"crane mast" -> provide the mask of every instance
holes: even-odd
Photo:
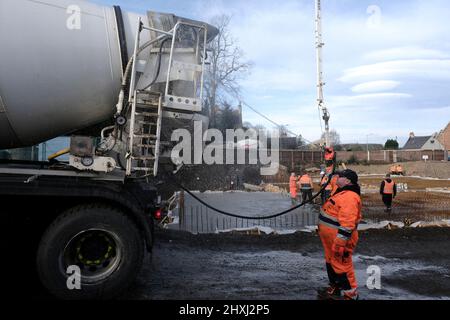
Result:
[[[321,10],[321,0],[316,0],[316,46],[317,74],[317,101],[319,110],[322,112],[322,118],[325,123],[325,146],[328,147],[330,146],[330,132],[329,125],[330,115],[328,110],[325,105],[324,100],[323,88],[325,84],[323,80],[322,54],[322,49],[324,45],[322,38],[322,33]]]

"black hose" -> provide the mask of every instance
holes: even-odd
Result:
[[[176,185],[196,200],[205,206],[210,209],[226,216],[251,220],[261,220],[270,219],[285,215],[302,207],[310,203],[324,192],[326,188],[331,181],[331,177],[334,175],[336,167],[336,160],[333,163],[333,169],[329,176],[327,183],[323,186],[319,192],[314,195],[311,199],[296,206],[279,213],[268,216],[254,217],[244,216],[234,213],[230,213],[214,207],[210,205],[198,197],[180,183],[176,181],[175,175],[172,174],[175,184]]]
[[[326,183],[322,189],[309,200],[302,203],[296,206],[279,213],[268,216],[255,217],[245,216],[227,212],[214,207],[210,205],[195,195],[190,191],[186,188],[181,185],[178,186],[196,200],[205,206],[210,209],[226,216],[251,220],[261,220],[270,219],[278,217],[285,215],[302,207],[307,204],[312,203],[314,199],[321,195],[325,189],[327,185]]]
[[[128,54],[126,37],[124,23],[121,7],[119,6],[113,6],[116,18],[120,48],[122,64],[123,72],[125,72],[128,60]]]
[[[169,36],[162,41],[159,49],[156,71],[155,75],[151,83],[144,88],[143,90],[147,90],[150,87],[155,84],[160,74],[162,58],[162,51],[164,46],[167,41],[171,39]]]
[[[117,163],[118,163],[121,169],[126,170],[126,168],[123,164],[121,160],[121,157],[119,153],[117,153],[116,156]]]

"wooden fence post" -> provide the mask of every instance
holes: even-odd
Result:
[[[294,156],[294,152],[292,149],[291,154],[291,163],[292,171],[295,171]]]

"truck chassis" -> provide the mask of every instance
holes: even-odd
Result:
[[[51,169],[48,163],[9,162],[0,164],[0,198],[2,219],[5,223],[2,244],[8,250],[18,252],[20,248],[27,248],[28,263],[35,263],[38,278],[50,293],[60,298],[75,299],[101,299],[112,298],[122,293],[132,284],[142,265],[145,250],[151,254],[153,239],[153,213],[158,209],[160,200],[155,184],[137,180],[127,180],[121,172],[114,174],[103,174]],[[16,239],[27,239],[25,243]],[[23,226],[28,223],[29,227]]]

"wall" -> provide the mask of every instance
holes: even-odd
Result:
[[[450,151],[450,122],[447,126],[443,131],[438,138],[441,143],[442,144],[443,144],[445,149],[448,151]]]
[[[383,164],[399,162],[418,161],[423,161],[423,156],[427,154],[429,161],[443,161],[446,157],[446,153],[442,150],[423,150],[419,151],[399,150],[395,151],[389,150],[380,150],[376,151],[353,151],[337,151],[337,161],[347,162],[354,156],[358,162],[368,161],[375,164]],[[280,151],[280,164],[287,167],[290,170],[302,168],[312,165],[320,165],[323,161],[323,153],[319,151],[284,150]]]

